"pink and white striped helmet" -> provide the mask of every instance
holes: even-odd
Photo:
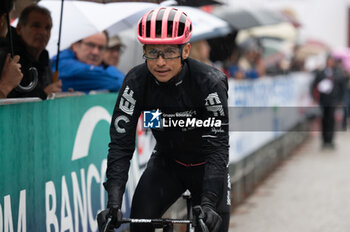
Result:
[[[161,7],[156,9],[148,11],[138,22],[137,34],[138,40],[143,44],[178,44],[178,45],[187,43],[190,39],[192,34],[192,23],[189,17],[183,12],[175,8],[169,7]]]

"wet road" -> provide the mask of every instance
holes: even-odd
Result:
[[[265,180],[245,202],[237,206],[231,217],[230,227],[230,231],[235,232],[350,232],[350,131],[337,132],[335,140],[336,150],[321,150],[320,144],[319,132],[310,132],[310,136],[305,143],[298,148],[294,155],[288,158],[270,177]]]

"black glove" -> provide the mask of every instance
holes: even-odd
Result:
[[[204,214],[204,222],[208,228],[210,232],[215,232],[219,231],[222,220],[221,216],[216,212],[216,206],[217,198],[216,194],[212,193],[207,193],[202,196],[201,203],[202,210]]]
[[[122,213],[119,207],[115,207],[117,208],[111,208],[101,211],[97,216],[98,227],[100,232],[114,232],[114,228],[119,228],[121,224],[122,220]]]
[[[107,208],[121,208],[122,203],[122,199],[124,191],[121,190],[119,186],[111,186],[107,189],[108,193],[108,199]]]
[[[122,217],[122,213],[120,209],[121,207],[123,192],[120,188],[119,186],[109,186],[105,185],[106,188],[108,192],[108,198],[107,209],[102,211],[97,215],[97,219],[99,230],[101,232],[113,232],[114,228],[118,228],[121,224]]]
[[[208,229],[204,222],[204,219],[205,215],[203,211],[201,206],[199,205],[193,207],[193,219],[194,217],[193,225],[195,228],[195,232],[208,232]]]

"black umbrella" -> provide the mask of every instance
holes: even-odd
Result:
[[[181,5],[188,6],[199,7],[203,6],[212,5],[222,5],[222,2],[215,0],[176,0],[177,3],[180,7]]]
[[[21,92],[29,92],[33,90],[36,86],[38,82],[38,73],[36,68],[35,67],[31,67],[28,71],[29,75],[32,77],[32,81],[26,86],[22,86],[20,83],[15,89]],[[12,30],[10,24],[10,18],[9,13],[11,9],[8,9],[11,7],[7,7],[6,6],[7,12],[6,11],[7,18],[8,36],[9,43],[10,49],[11,58],[15,57],[14,56],[13,42],[12,35]],[[6,0],[6,2],[7,6],[10,4],[8,0]]]
[[[233,29],[238,30],[267,25],[277,24],[286,21],[286,19],[277,13],[275,12],[264,9],[257,10],[237,9],[224,7],[219,7],[221,8],[216,8],[213,12],[213,14],[225,20],[230,24]]]
[[[231,55],[233,51],[237,49],[237,46],[235,42],[235,39],[237,35],[237,31],[234,31],[229,34],[225,36],[211,39],[207,40],[211,48],[210,53],[210,60],[215,62],[216,61],[223,61],[227,59]]]
[[[57,82],[59,79],[59,67],[58,69],[60,54],[60,46],[61,38],[62,26],[63,12],[64,4],[64,0],[61,0],[60,17],[59,30],[59,34],[57,44],[57,56],[55,66],[55,72],[53,74],[53,82]]]

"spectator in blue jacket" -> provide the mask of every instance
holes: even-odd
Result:
[[[113,92],[119,91],[124,78],[124,74],[112,66],[105,64],[103,61],[104,54],[106,50],[106,46],[108,41],[107,33],[101,32],[85,38],[73,44],[70,49],[65,50],[60,53],[59,68],[59,77],[62,81],[62,90],[65,91],[71,90],[78,91],[82,91],[87,93],[93,90],[101,91],[105,90]],[[52,68],[55,70],[56,57],[53,57]]]

